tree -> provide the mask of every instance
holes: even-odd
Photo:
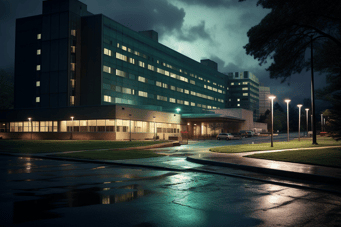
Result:
[[[13,108],[14,98],[14,91],[13,78],[11,74],[1,69],[0,70],[0,110],[10,109]]]
[[[341,1],[336,0],[258,0],[257,4],[267,9],[271,9],[271,12],[265,16],[259,24],[253,27],[248,31],[249,43],[244,47],[247,54],[254,56],[254,58],[259,60],[260,64],[267,63],[268,58],[274,60],[266,70],[270,72],[270,78],[281,78],[281,82],[283,82],[294,73],[300,73],[303,69],[308,67],[305,57],[306,48],[310,48],[311,40],[316,40],[319,44],[317,47],[330,43],[334,46],[341,48],[340,30],[341,26]],[[247,0],[238,0],[242,2]]]
[[[341,108],[341,93],[336,93],[338,94],[334,94],[332,98],[333,109],[330,109],[323,112],[323,114],[326,118],[326,129],[329,135],[333,137],[333,138],[337,140],[341,140],[341,120],[340,116]]]

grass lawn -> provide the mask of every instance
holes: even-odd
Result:
[[[212,152],[225,153],[237,153],[254,151],[275,150],[281,149],[300,148],[314,147],[329,146],[334,146],[341,145],[341,141],[336,141],[329,137],[317,137],[317,141],[318,145],[312,145],[312,140],[311,138],[307,139],[302,139],[302,137],[300,142],[296,139],[292,140],[288,142],[274,142],[272,148],[270,143],[252,144],[235,145],[231,146],[225,146],[210,148],[211,153]]]
[[[40,153],[59,152],[68,151],[89,150],[108,149],[112,149],[143,146],[163,143],[166,141],[121,141],[87,140],[0,140],[0,151],[3,152],[28,153]]]
[[[122,151],[114,150],[94,150],[92,151],[87,151],[74,153],[62,154],[54,154],[53,156],[72,158],[86,159],[97,160],[114,160],[131,159],[135,159],[146,158],[163,156],[164,155],[157,154],[153,151],[149,150],[126,150]]]
[[[320,165],[341,168],[341,148],[330,148],[328,149],[305,150],[286,151],[269,153],[257,154],[246,156],[247,157],[264,159],[289,162]]]

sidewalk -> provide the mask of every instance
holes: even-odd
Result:
[[[234,168],[261,173],[264,173],[288,177],[305,180],[309,180],[336,185],[341,185],[341,168],[336,168],[323,166],[277,161],[244,157],[250,155],[259,153],[278,152],[285,150],[273,150],[271,151],[245,152],[243,153],[232,153],[228,154],[222,153],[206,153],[194,155],[186,158],[188,159],[186,160],[196,163],[229,167]],[[329,148],[330,147],[320,147],[316,148],[310,148],[290,149],[286,149],[289,150],[312,149]]]

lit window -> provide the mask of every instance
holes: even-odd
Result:
[[[231,82],[232,87],[234,84],[234,82]]]
[[[166,71],[165,69],[165,75],[168,76],[169,76],[169,71]]]
[[[74,106],[74,96],[70,96],[70,105],[73,106]]]
[[[119,42],[118,44],[117,42],[117,48],[121,47],[120,46]]]
[[[111,96],[104,95],[104,102],[111,102]]]
[[[116,69],[116,75],[122,77],[127,77],[128,74],[126,72]]]
[[[122,46],[122,50],[127,51],[127,47],[126,46]]]
[[[127,56],[121,54],[116,52],[116,58],[124,61],[127,61]]]
[[[72,36],[76,36],[76,30],[71,30],[71,34]]]
[[[71,46],[71,53],[75,53],[75,49],[76,47],[75,46]]]
[[[195,85],[195,81],[191,80],[190,79],[190,83],[194,85]]]
[[[138,94],[138,96],[147,97],[148,97],[148,93],[143,91],[139,91]]]
[[[145,83],[146,81],[146,79],[144,77],[138,76],[138,81]]]
[[[128,52],[132,52],[133,51],[129,48],[128,47]]]
[[[237,105],[238,106],[240,106],[239,102]]]
[[[243,93],[243,96],[248,96],[248,93]]]
[[[175,86],[170,86],[171,91],[172,90],[175,90]]]
[[[185,89],[184,92],[185,94],[189,94],[189,90]]]
[[[193,102],[191,102],[191,106],[195,106],[195,103]]]
[[[129,63],[134,64],[135,64],[135,59],[131,58],[129,58]]]
[[[109,56],[113,55],[112,54],[111,50],[110,50],[106,48],[104,48],[104,54]]]
[[[148,64],[148,69],[154,71],[154,66]]]
[[[248,87],[243,87],[242,90],[248,90]]]
[[[162,83],[158,81],[156,81],[156,86],[162,87]]]
[[[41,70],[41,66],[39,65],[37,65],[36,68],[37,71],[40,71]]]
[[[111,68],[107,66],[104,65],[103,67],[103,71],[109,73],[111,73]]]
[[[40,87],[40,81],[36,81],[36,87]]]
[[[189,105],[189,102],[188,101],[184,101],[184,105]]]
[[[40,97],[36,97],[36,101],[37,103],[40,102]]]
[[[75,63],[71,63],[71,71],[75,71]]]
[[[169,98],[169,102],[175,103],[176,101],[177,100],[173,98]]]
[[[75,79],[70,79],[72,88],[76,87],[75,86]]]
[[[139,66],[141,67],[145,67],[145,63],[141,61],[139,61]]]
[[[166,88],[167,90],[168,86],[168,85],[164,83],[163,84],[163,88]]]
[[[247,82],[243,82],[243,85],[247,85],[249,83]]]
[[[41,49],[37,49],[37,55],[41,55]]]
[[[162,96],[158,95],[157,96],[157,100],[167,101],[167,97]]]
[[[41,34],[37,34],[37,39],[41,39]]]

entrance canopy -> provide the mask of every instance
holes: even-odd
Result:
[[[183,114],[182,113],[181,118],[187,122],[218,122],[237,122],[241,123],[246,121],[247,120],[231,116],[228,116],[220,114]]]

